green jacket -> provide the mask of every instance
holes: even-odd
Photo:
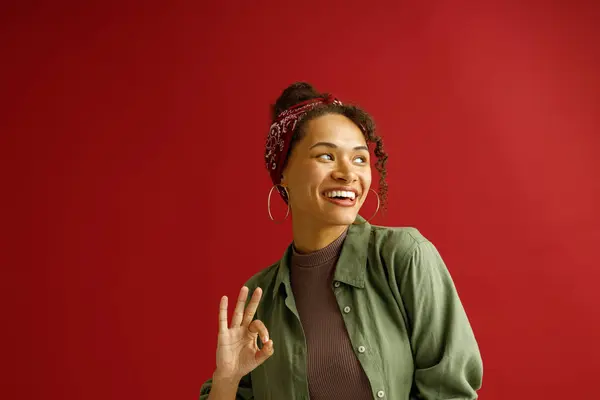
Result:
[[[423,399],[477,399],[476,391],[481,387],[483,367],[478,345],[450,275],[436,248],[414,228],[391,228],[364,224],[350,226],[334,274],[332,287],[357,357],[371,384],[373,399],[396,400]],[[264,322],[275,345],[275,353],[267,361],[242,379],[236,399],[309,400],[306,364],[306,343],[291,288],[289,264],[292,249],[290,245],[280,261],[256,274],[247,283],[251,293],[257,287],[261,287],[264,293],[255,317]],[[206,400],[212,384],[210,379],[201,387],[200,400]]]

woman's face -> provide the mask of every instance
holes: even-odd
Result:
[[[282,184],[287,186],[289,193],[289,201],[294,219],[308,219],[319,225],[348,225],[353,223],[368,194],[371,182],[370,156],[364,135],[357,125],[346,117],[338,114],[326,114],[306,123],[304,137],[295,144],[283,174]]]

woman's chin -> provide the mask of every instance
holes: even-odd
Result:
[[[342,212],[328,213],[324,216],[327,223],[331,225],[349,225],[354,223],[357,217],[357,213],[348,209],[347,211]]]

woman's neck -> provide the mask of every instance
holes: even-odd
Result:
[[[292,225],[294,246],[299,253],[310,253],[324,248],[341,236],[343,232],[347,229],[348,225],[340,225],[316,226],[305,219],[301,223],[294,220]]]

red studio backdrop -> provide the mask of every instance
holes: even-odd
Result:
[[[437,246],[451,271],[481,347],[485,367],[482,400],[592,398],[600,369],[599,273],[600,223],[600,35],[598,2],[553,1],[527,5],[518,1],[332,2],[89,2],[9,1],[0,6],[2,107],[0,114],[2,165],[2,368],[0,397],[8,399],[194,399],[214,370],[219,297],[234,296],[250,276],[278,259],[291,240],[290,224],[271,224],[266,207],[270,182],[263,163],[263,147],[269,123],[269,106],[287,84],[301,79],[367,109],[375,118],[388,150],[389,212],[375,224],[416,227]]]

